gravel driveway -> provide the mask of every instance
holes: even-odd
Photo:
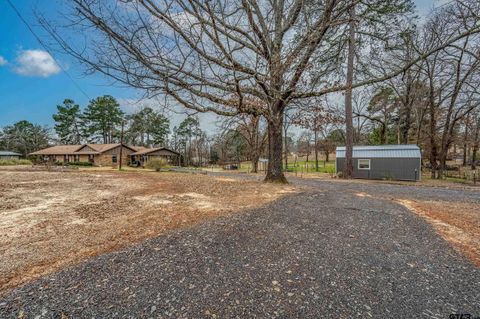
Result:
[[[325,318],[448,318],[451,313],[467,313],[480,317],[480,270],[455,251],[421,218],[389,200],[355,196],[355,192],[368,190],[410,196],[442,196],[442,192],[470,201],[480,200],[477,192],[391,185],[368,185],[323,181],[301,181],[307,187],[299,193],[281,199],[267,206],[244,213],[208,221],[191,228],[172,232],[123,251],[103,255],[16,289],[0,298],[0,318],[117,318]]]

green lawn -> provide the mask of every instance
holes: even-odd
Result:
[[[335,174],[335,160],[326,162],[322,160],[319,160],[319,165],[318,172],[315,168],[315,160],[308,161],[302,160],[295,162],[293,161],[289,162],[286,171],[292,173],[304,173],[302,174],[311,173],[324,173]],[[240,162],[240,166],[236,172],[242,172],[247,173],[251,172],[251,161]],[[221,170],[221,166],[217,165],[205,167],[204,166],[203,170],[210,170],[214,169],[217,170]],[[258,163],[258,169],[259,173],[264,172],[266,168],[264,163]]]
[[[318,170],[316,170],[316,166],[315,161],[308,161],[302,160],[304,161],[289,162],[286,171],[289,172],[294,172],[301,173],[299,172],[308,173],[314,173],[318,172],[321,173],[335,173],[335,161],[327,161],[319,160],[318,165]]]

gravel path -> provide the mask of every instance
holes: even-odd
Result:
[[[267,206],[244,213],[212,220],[188,229],[172,232],[123,251],[99,256],[76,266],[25,285],[0,298],[0,318],[63,318],[159,318],[327,318],[449,318],[450,313],[468,313],[480,317],[480,270],[444,242],[424,220],[391,201],[353,195],[359,191],[374,191],[412,196],[457,196],[466,200],[479,201],[474,192],[445,190],[391,185],[368,185],[321,181],[294,181],[310,186],[298,194],[283,198]]]

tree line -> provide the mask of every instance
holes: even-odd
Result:
[[[169,120],[162,113],[155,111],[149,107],[145,107],[138,111],[132,114],[125,114],[120,108],[119,104],[113,96],[105,95],[91,100],[82,112],[80,105],[75,103],[72,99],[65,99],[62,104],[57,105],[57,113],[52,116],[55,122],[54,129],[58,137],[58,141],[63,144],[100,143],[105,144],[119,142],[123,127],[124,141],[129,144],[144,146],[162,146],[166,145],[169,132]]]
[[[161,112],[146,106],[135,112],[128,114],[122,111],[118,102],[114,97],[106,95],[92,99],[83,110],[73,99],[65,99],[62,104],[57,105],[57,112],[52,117],[54,124],[53,128],[36,124],[23,120],[4,127],[0,130],[0,149],[18,152],[25,157],[30,153],[52,145],[70,145],[88,143],[119,143],[123,129],[123,143],[130,145],[149,147],[168,147],[181,153],[186,165],[201,165],[206,163],[210,160],[202,145],[207,139],[206,133],[201,130],[198,116],[188,116],[181,122],[170,131],[170,120]]]

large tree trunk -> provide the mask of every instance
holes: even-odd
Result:
[[[462,165],[465,166],[467,165],[467,148],[468,130],[468,126],[466,122],[465,127],[464,135],[463,148],[463,160]]]
[[[259,155],[256,153],[255,152],[252,156],[251,160],[252,170],[251,168],[251,173],[258,173],[258,169]]]
[[[438,150],[436,137],[437,135],[437,125],[435,107],[434,89],[432,85],[432,81],[430,80],[429,104],[429,115],[430,119],[429,124],[429,134],[430,150],[430,154],[429,158],[431,166],[431,179],[440,178],[437,176],[438,166],[438,161],[437,163],[438,155]]]
[[[443,178],[445,170],[446,170],[446,163],[448,151],[448,149],[442,149],[440,153],[440,164],[438,172],[438,178],[441,179]]]
[[[314,136],[315,158],[315,162],[316,172],[320,171],[319,170],[318,150],[317,140],[318,138],[318,132],[316,131],[314,132]]]
[[[383,124],[382,122],[381,126],[380,139],[382,144],[387,144],[387,138],[386,134],[388,133],[386,131],[387,127],[386,129],[386,124]]]
[[[345,115],[346,135],[345,139],[346,143],[345,163],[343,173],[343,178],[351,178],[353,174],[353,127],[352,104],[352,88],[354,68],[355,42],[355,10],[353,4],[349,11],[350,18],[349,29],[348,57],[347,66],[347,75],[346,84],[347,88],[345,92]]]
[[[411,128],[412,121],[411,116],[411,106],[409,102],[409,106],[405,108],[405,117],[404,121],[405,121],[403,126],[401,129],[401,143],[404,144],[408,144],[409,140],[409,132]]]
[[[288,130],[286,126],[284,126],[284,145],[285,169],[286,171],[288,168],[288,147],[287,130]]]
[[[477,152],[478,152],[480,141],[480,120],[478,120],[476,126],[475,135],[473,145],[471,161],[471,169],[474,170],[476,169]]]
[[[279,111],[278,114],[274,114],[268,121],[268,160],[267,173],[264,181],[267,182],[284,183],[288,183],[284,175],[282,167],[283,140],[282,131],[283,115]]]

